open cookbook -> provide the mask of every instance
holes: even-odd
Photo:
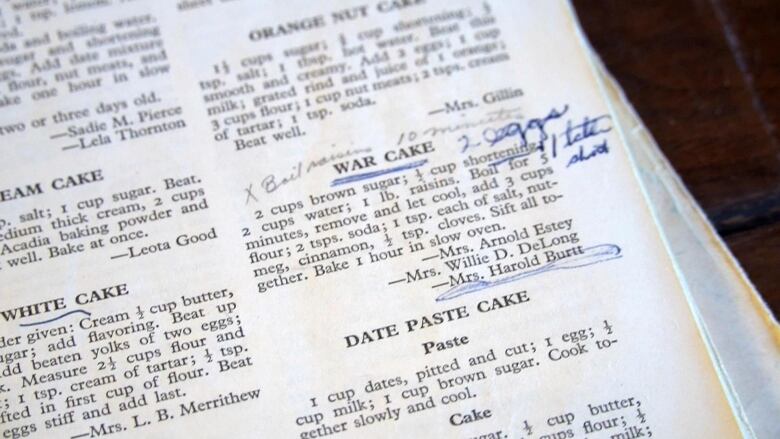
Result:
[[[0,4],[0,426],[2,438],[327,438],[595,439],[780,437],[780,332],[776,321],[588,43],[571,4],[565,0],[489,1],[384,0],[335,2],[222,0],[9,0]]]

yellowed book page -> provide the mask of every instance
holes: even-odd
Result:
[[[723,376],[740,407],[742,421],[755,437],[771,439],[780,435],[780,426],[775,420],[780,408],[780,351],[778,342],[780,330],[776,321],[755,289],[723,243],[633,110],[615,81],[606,71],[601,70],[607,88],[617,123],[626,135],[628,148],[636,160],[638,172],[671,250],[685,281],[702,324],[705,328]],[[604,66],[596,59],[600,70]]]
[[[0,235],[2,423],[4,437],[389,437],[536,438],[741,437],[739,428],[590,61],[565,1],[484,2],[382,1],[372,3],[125,1],[2,3],[4,91],[0,116]]]

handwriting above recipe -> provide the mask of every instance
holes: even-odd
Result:
[[[312,2],[66,0],[62,2],[10,1],[0,5],[0,295],[0,427],[3,437],[377,437],[536,438],[741,437],[743,429],[677,272],[569,3],[564,1],[448,1],[421,0]]]

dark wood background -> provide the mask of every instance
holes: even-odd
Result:
[[[652,134],[776,315],[780,312],[780,132],[780,0],[573,0],[578,15],[588,37],[612,74],[616,77]]]

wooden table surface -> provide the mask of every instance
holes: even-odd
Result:
[[[573,0],[578,15],[588,37],[610,71],[616,78],[665,153],[776,315],[780,312],[780,132],[780,0]]]

